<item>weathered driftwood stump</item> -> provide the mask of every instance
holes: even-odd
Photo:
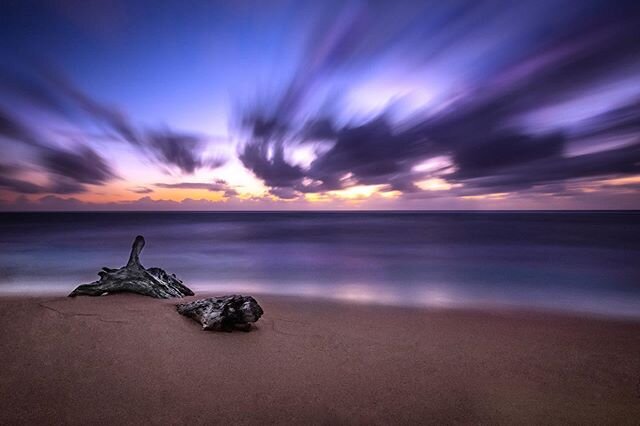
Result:
[[[254,298],[250,296],[231,295],[226,296],[202,299],[189,303],[177,305],[177,311],[181,314],[200,322],[204,330],[210,330],[231,331],[235,328],[247,331],[251,329],[251,323],[256,322],[263,315],[263,310]]]
[[[158,298],[168,298],[189,296],[195,294],[181,282],[174,274],[170,274],[159,268],[145,268],[140,264],[139,256],[145,244],[143,236],[136,236],[127,265],[118,269],[103,267],[99,274],[101,280],[79,286],[68,296],[73,297],[80,295],[97,296],[121,292],[130,292]]]

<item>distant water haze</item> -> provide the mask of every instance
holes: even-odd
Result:
[[[94,281],[101,266],[116,267],[125,265],[134,236],[144,234],[147,244],[140,259],[146,267],[159,266],[176,275],[196,292],[270,294],[318,297],[351,302],[434,307],[515,307],[640,317],[640,212],[453,212],[245,213],[122,212],[118,213],[0,213],[0,294],[66,294],[79,284]]]

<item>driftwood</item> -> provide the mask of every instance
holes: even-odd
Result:
[[[251,323],[256,322],[263,315],[263,310],[254,298],[250,296],[231,295],[226,296],[202,299],[189,303],[177,305],[177,311],[181,314],[200,322],[204,330],[208,330],[231,331],[235,328],[247,331],[251,329]]]
[[[139,256],[145,244],[143,236],[136,236],[127,265],[118,269],[103,267],[99,274],[100,280],[79,286],[68,296],[73,297],[80,295],[97,296],[121,292],[130,292],[158,298],[168,298],[189,296],[195,294],[181,282],[174,274],[170,274],[159,268],[145,268],[140,264]]]

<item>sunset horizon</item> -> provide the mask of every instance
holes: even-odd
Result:
[[[387,3],[303,4],[292,7],[284,2],[266,6],[200,4],[190,8],[169,2],[149,13],[144,3],[108,2],[13,3],[2,6],[7,21],[0,65],[0,141],[5,152],[0,162],[0,210],[326,210],[483,210],[640,209],[640,148],[637,130],[640,89],[638,47],[632,41],[638,8],[631,2],[612,8],[594,0],[580,8],[560,8],[545,2],[473,8],[456,21],[454,5],[407,4],[393,9]],[[162,32],[166,21],[180,17],[170,32]]]

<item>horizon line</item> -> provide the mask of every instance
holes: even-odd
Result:
[[[327,210],[214,210],[150,210],[142,209],[140,210],[0,210],[0,214],[13,213],[11,214],[22,213],[600,213],[611,213],[615,212],[636,213],[640,213],[640,209],[450,209],[380,209],[358,210],[345,209]]]

